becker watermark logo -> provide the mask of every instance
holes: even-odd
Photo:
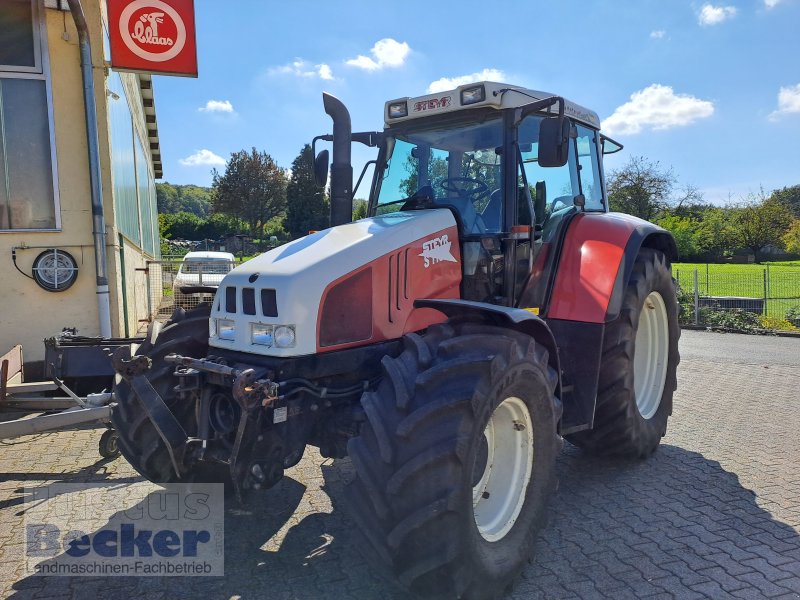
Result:
[[[451,243],[446,233],[442,236],[423,242],[422,251],[419,256],[423,257],[425,268],[443,261],[452,262],[458,262],[451,252]]]
[[[219,576],[224,574],[224,490],[222,484],[170,484],[164,490],[145,483],[128,485],[113,485],[55,484],[38,488],[26,488],[30,508],[26,509],[24,526],[25,570],[27,574],[43,575],[164,576]]]
[[[175,58],[184,48],[187,38],[186,25],[177,10],[161,0],[134,0],[122,11],[119,21],[119,30],[122,41],[131,52],[142,59],[155,62],[163,62]]]

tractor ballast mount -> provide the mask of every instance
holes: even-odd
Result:
[[[367,554],[385,564],[409,590],[424,597],[483,598],[501,595],[526,562],[557,481],[556,458],[563,438],[591,453],[644,458],[657,448],[671,414],[678,354],[677,302],[669,268],[677,249],[669,232],[634,217],[609,212],[603,176],[603,156],[622,147],[600,133],[597,114],[561,97],[500,83],[482,82],[435,94],[386,102],[384,131],[351,133],[349,112],[339,100],[324,93],[324,108],[333,120],[333,133],[313,140],[332,143],[332,163],[327,149],[315,157],[315,178],[324,185],[330,169],[331,227],[265,253],[226,274],[211,304],[187,312],[179,308],[164,329],[144,342],[130,362],[120,356],[113,421],[123,455],[150,481],[222,481],[241,498],[250,490],[273,486],[311,444],[327,457],[350,457],[357,474],[346,495]],[[353,141],[377,149],[366,218],[352,223],[353,171],[350,158]]]

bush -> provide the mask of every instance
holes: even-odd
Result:
[[[798,328],[793,323],[786,319],[782,319],[778,317],[761,316],[760,318],[763,328],[778,331],[798,331]]]
[[[787,321],[788,321],[796,327],[800,327],[800,305],[795,305],[787,310],[785,316]]]
[[[741,309],[723,310],[716,311],[704,308],[701,312],[701,321],[706,325],[741,331],[754,331],[762,328],[761,316]]]
[[[694,324],[694,297],[693,293],[684,290],[680,285],[676,283],[676,289],[677,299],[679,306],[679,324]]]

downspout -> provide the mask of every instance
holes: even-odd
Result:
[[[100,337],[111,338],[111,326],[106,245],[106,235],[100,161],[98,126],[95,102],[95,91],[93,75],[92,53],[87,24],[80,0],[67,0],[79,37],[86,123],[93,226],[93,235],[96,271],[96,290],[100,331]]]

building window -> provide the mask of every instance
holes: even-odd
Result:
[[[46,71],[43,27],[39,20],[40,8],[36,0],[4,0],[0,9],[0,230],[51,230],[60,228],[54,173],[53,140],[49,85]]]

